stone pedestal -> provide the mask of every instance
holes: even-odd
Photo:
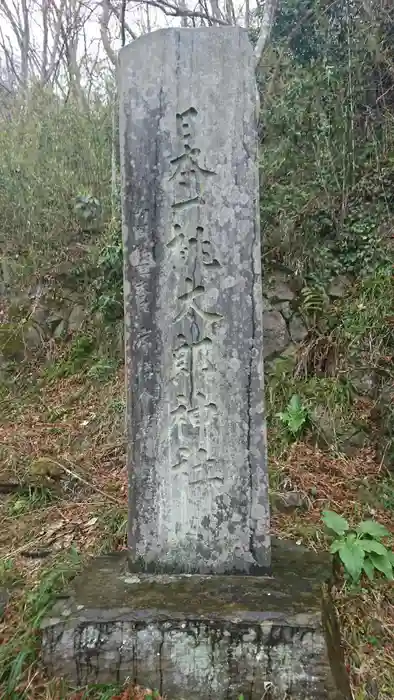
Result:
[[[205,575],[137,575],[129,572],[125,555],[119,554],[98,558],[76,581],[69,597],[61,599],[43,625],[43,659],[49,673],[66,677],[78,684],[131,680],[145,687],[156,688],[170,700],[237,700],[241,694],[248,700],[350,700],[350,694],[342,658],[337,622],[325,584],[330,572],[327,560],[300,548],[279,542],[273,545],[273,577]]]

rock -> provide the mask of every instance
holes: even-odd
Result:
[[[27,348],[33,350],[42,347],[43,341],[42,336],[39,330],[34,325],[30,324],[24,328],[24,341]]]
[[[305,339],[308,334],[308,330],[304,324],[301,318],[297,315],[293,315],[289,323],[289,330],[292,341],[296,343],[300,343]]]
[[[318,445],[321,449],[326,449],[336,444],[336,440],[337,436],[336,431],[336,425],[332,415],[328,410],[326,406],[320,405],[315,405],[311,411],[310,418],[314,436]]]
[[[275,492],[271,494],[271,504],[273,508],[281,512],[285,512],[293,510],[299,508],[304,508],[308,506],[308,501],[304,494],[300,492],[296,491],[287,491],[289,492],[275,493]]]
[[[0,354],[4,362],[5,361],[22,361],[25,356],[25,344],[20,323],[11,323],[0,324]]]
[[[80,330],[85,320],[86,316],[86,312],[84,308],[79,305],[75,305],[72,310],[68,319],[68,330],[72,332]]]
[[[298,348],[294,343],[290,342],[284,351],[281,353],[280,357],[284,358],[285,359],[292,360],[294,363],[296,359],[297,358]]]
[[[375,372],[369,372],[365,370],[360,369],[356,369],[351,372],[350,377],[350,381],[353,386],[355,390],[358,394],[368,396],[372,398],[376,395],[379,379]]]
[[[339,437],[338,444],[338,449],[342,452],[347,456],[352,457],[361,449],[366,445],[368,441],[368,436],[363,430],[359,430],[352,433],[349,431],[348,435],[343,435]]]
[[[60,338],[66,333],[67,329],[67,324],[66,320],[62,319],[56,326],[52,334],[54,339],[58,339]]]
[[[268,281],[268,285],[265,291],[266,296],[273,302],[291,301],[295,298],[295,294],[290,285],[289,277],[286,273],[277,271],[272,276]]]
[[[289,301],[285,301],[275,305],[275,308],[280,311],[283,317],[288,321],[291,317],[293,312]]]
[[[26,295],[21,295],[23,296],[13,298],[8,308],[8,317],[9,321],[14,321],[18,322],[27,317],[31,310],[32,303],[30,298]]]
[[[352,283],[348,277],[344,275],[340,275],[332,281],[329,287],[328,291],[328,295],[333,298],[343,298],[346,294],[348,290]]]
[[[339,418],[337,417],[323,405],[317,405],[312,409],[310,418],[317,445],[322,449],[327,449],[327,447],[334,447],[344,454],[350,457],[355,455],[357,451],[366,445],[368,441],[368,436],[364,431],[351,426],[344,433],[344,427]]]
[[[44,329],[47,324],[48,315],[48,311],[43,305],[38,305],[34,310],[31,316],[32,321],[36,323],[40,328]]]
[[[286,322],[281,313],[274,309],[269,311],[264,311],[263,320],[263,344],[264,358],[268,358],[273,355],[282,353],[286,348],[290,342],[290,337],[288,331]]]
[[[30,474],[35,477],[58,479],[65,473],[60,463],[55,460],[50,459],[52,458],[43,457],[32,461],[29,468]]]
[[[51,335],[53,335],[60,324],[65,322],[65,316],[60,310],[56,310],[58,311],[53,312],[47,317],[46,324],[49,329]]]
[[[266,375],[274,375],[278,373],[283,375],[283,373],[289,373],[293,371],[297,357],[297,347],[291,342],[284,351],[280,355],[269,358],[266,358],[264,367]]]

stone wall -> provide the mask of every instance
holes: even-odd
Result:
[[[274,358],[292,348],[298,343],[305,339],[308,333],[307,328],[299,312],[299,287],[290,273],[280,270],[274,270],[265,275],[263,295],[264,319],[264,359]]]

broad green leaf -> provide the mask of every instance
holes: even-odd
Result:
[[[293,395],[289,403],[289,408],[291,411],[298,412],[302,412],[303,414],[303,409],[300,398],[298,395]]]
[[[327,511],[323,511],[322,518],[324,523],[328,529],[334,532],[338,535],[344,535],[349,528],[347,520],[333,511],[325,510]]]
[[[387,555],[389,559],[393,566],[394,568],[394,553],[393,551],[388,549],[387,551]]]
[[[331,554],[333,554],[337,553],[344,543],[344,540],[336,539],[331,545],[329,550]]]
[[[365,552],[374,552],[380,555],[386,556],[388,551],[384,545],[379,542],[375,540],[365,539],[360,539],[359,541],[360,545]]]
[[[393,580],[393,569],[392,564],[388,556],[386,554],[385,556],[381,555],[371,552],[369,556],[374,567],[385,575],[388,580]]]
[[[359,580],[363,566],[365,554],[358,541],[353,543],[346,543],[339,549],[339,556],[344,565],[346,571],[352,579],[355,582]]]
[[[369,557],[366,557],[363,563],[363,569],[370,581],[371,580],[372,581],[374,577],[374,566]]]
[[[357,532],[361,534],[366,534],[372,537],[377,539],[389,536],[390,533],[388,531],[383,525],[372,520],[368,520],[359,524],[357,528]]]
[[[300,429],[301,429],[305,422],[305,416],[302,414],[290,414],[288,420],[288,427],[290,431],[294,434],[300,433]]]

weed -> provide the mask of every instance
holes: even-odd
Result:
[[[87,377],[95,381],[104,382],[108,380],[116,371],[119,365],[118,361],[113,359],[107,358],[101,358],[94,364],[93,364],[87,372]]]
[[[108,411],[111,413],[122,414],[125,412],[125,400],[121,398],[114,398],[110,403],[108,407]]]
[[[381,539],[391,535],[386,528],[373,520],[362,521],[356,528],[351,529],[346,519],[332,511],[324,511],[322,519],[329,531],[335,536],[329,551],[334,555],[334,559],[338,558],[343,565],[347,576],[354,585],[359,583],[363,572],[372,581],[376,570],[382,573],[389,580],[393,580],[394,553],[381,543]]]
[[[8,503],[8,508],[10,516],[19,517],[34,510],[44,508],[54,500],[55,496],[53,492],[50,488],[38,486],[40,487],[30,487],[25,493],[21,493],[11,497]]]
[[[376,483],[370,484],[368,479],[365,479],[359,488],[358,495],[360,501],[374,508],[382,508],[388,511],[394,512],[394,478],[390,475],[386,475]]]
[[[302,404],[299,396],[293,395],[289,403],[284,411],[277,414],[277,416],[282,423],[286,428],[293,438],[299,438],[308,423],[308,412],[305,406]]]
[[[97,700],[111,700],[115,697],[118,697],[122,690],[121,686],[113,684],[95,684],[94,686],[85,688],[83,691],[79,691],[77,695],[73,696],[76,700]]]
[[[95,340],[90,336],[81,334],[75,337],[68,349],[66,355],[61,359],[44,371],[44,375],[49,379],[53,379],[72,376],[86,369],[87,365],[91,362],[91,357],[95,349]]]
[[[308,318],[311,323],[316,326],[322,317],[324,311],[326,311],[329,304],[329,300],[323,287],[316,285],[312,286],[305,286],[301,291],[300,297],[301,301],[301,309]]]
[[[19,620],[13,630],[13,634],[3,642],[0,648],[0,685],[3,689],[4,696],[12,700],[16,700],[24,697],[23,688],[26,669],[37,660],[38,648],[37,632],[41,621],[55,601],[56,594],[64,588],[66,582],[75,575],[81,564],[79,556],[75,550],[71,549],[68,555],[62,560],[43,573],[38,584],[24,595],[19,604]]]
[[[126,547],[127,529],[128,518],[127,513],[127,507],[120,508],[106,506],[96,513],[102,523],[103,532],[105,533],[101,543],[101,552],[107,552]]]
[[[95,301],[93,305],[93,310],[101,312],[105,322],[111,323],[123,317],[123,251],[121,233],[121,226],[119,221],[115,220],[110,223],[108,230],[108,236],[101,249],[97,264],[98,274],[94,284],[95,290]]]
[[[383,479],[379,484],[378,489],[378,495],[384,508],[390,511],[394,511],[394,477],[388,476]]]
[[[380,357],[390,354],[394,348],[394,328],[393,317],[394,295],[394,278],[391,270],[385,267],[378,270],[373,276],[361,281],[351,299],[347,299],[340,309],[341,317],[341,326],[339,331],[348,345],[348,356],[358,355],[362,349],[366,354],[368,366],[373,367],[379,365]]]
[[[22,582],[23,579],[15,564],[14,560],[11,558],[7,558],[0,562],[0,585],[6,587],[13,586]]]

